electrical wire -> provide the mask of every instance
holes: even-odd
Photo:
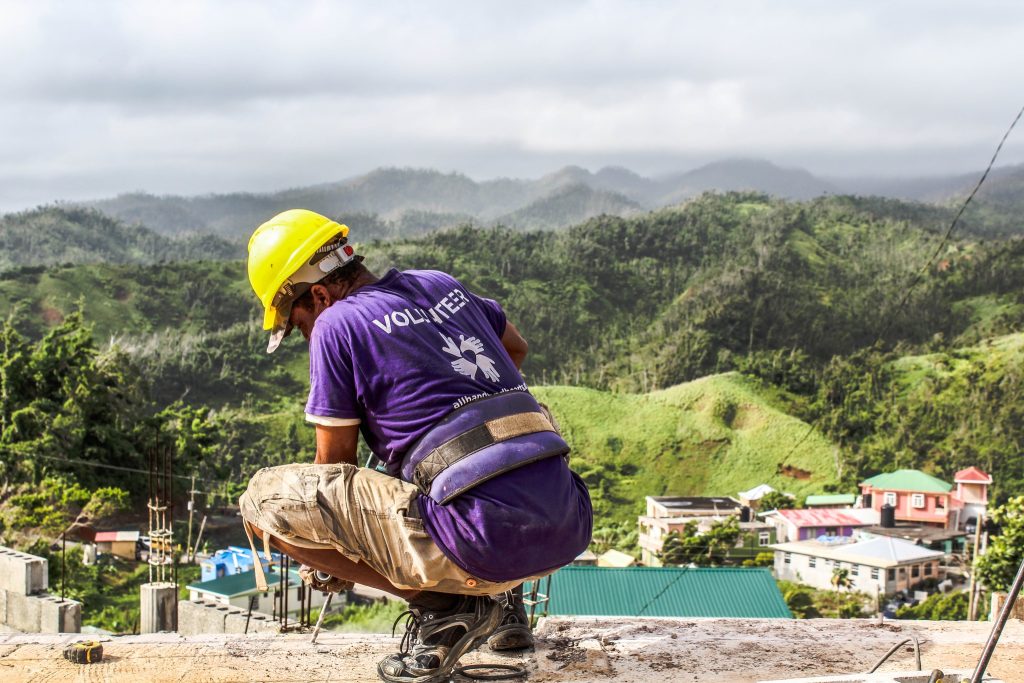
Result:
[[[151,475],[150,470],[125,466],[114,465],[94,462],[76,458],[52,456],[43,454],[34,454],[32,458],[40,458],[58,462],[62,462],[70,464],[82,465],[94,468],[99,468]],[[225,485],[232,482],[225,480],[205,480],[206,484]],[[187,481],[192,481],[190,476],[174,474],[164,475]],[[195,493],[200,494],[213,495],[209,492],[196,490]]]
[[[908,301],[913,291],[939,256],[951,237],[961,217],[989,175],[1008,137],[1024,114],[1024,107],[1023,105],[998,144],[985,170],[974,187],[960,207],[950,224],[943,237],[933,254],[917,273],[909,286],[905,288],[904,293],[895,310],[895,314],[900,313]],[[891,327],[894,316],[889,316],[889,324],[884,328],[880,338],[884,337]]]
[[[887,321],[886,325],[878,336],[875,343],[883,340],[891,328],[894,320],[906,305],[913,291],[919,284],[947,244],[966,209],[982,186],[992,169],[1008,137],[1024,114],[1024,106],[1022,106],[999,142],[986,168],[976,184],[958,210],[939,244],[932,255],[915,275],[914,279],[904,290],[903,295],[892,314],[887,315]],[[815,429],[813,423],[804,435],[795,443],[781,461],[786,462],[807,439]]]

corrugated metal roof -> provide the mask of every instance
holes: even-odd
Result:
[[[790,552],[882,568],[894,567],[903,564],[911,564],[927,560],[936,560],[944,556],[943,552],[931,550],[897,538],[885,537],[855,543],[825,544],[812,540],[777,544],[770,546],[775,551]]]
[[[940,493],[950,492],[953,485],[918,470],[898,470],[894,472],[879,474],[862,482],[877,489],[883,489]]]
[[[104,531],[96,533],[95,542],[135,542],[139,540],[140,536],[140,531]]]
[[[865,524],[853,516],[845,514],[843,510],[829,509],[797,509],[795,510],[777,510],[776,513],[792,524],[799,528],[810,527],[826,527],[857,526]]]
[[[856,500],[856,494],[824,494],[820,495],[808,495],[805,502],[806,506],[818,505],[853,504]]]
[[[653,568],[649,567],[607,568],[568,566],[559,570],[553,575],[547,612],[554,615],[770,618],[793,618],[769,571],[762,568]],[[542,579],[540,585],[542,591],[546,581]]]

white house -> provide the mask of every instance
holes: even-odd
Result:
[[[832,589],[833,571],[839,567],[847,570],[852,589],[869,593],[887,595],[901,590],[910,592],[916,584],[930,578],[941,581],[944,577],[941,563],[944,553],[919,546],[896,538],[886,537],[857,542],[839,537],[825,543],[814,540],[782,543],[771,546],[775,553],[774,566],[776,579],[793,581],[823,589]]]
[[[290,570],[288,574],[287,603],[282,599],[285,592],[281,574],[275,567],[266,572],[269,591],[263,593],[257,589],[254,570],[248,571],[188,585],[190,602],[207,601],[226,606],[235,606],[247,611],[251,606],[253,611],[277,615],[286,603],[288,615],[298,614],[304,599],[311,599],[311,607],[321,607],[325,601],[325,594],[319,591],[313,590],[303,583],[296,570]],[[341,604],[336,600],[335,605]]]

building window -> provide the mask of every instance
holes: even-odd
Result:
[[[855,564],[852,564],[851,567],[850,572],[852,576],[859,576],[859,565]]]
[[[896,574],[895,569],[888,569],[887,572],[887,580],[895,580],[896,576]]]
[[[920,574],[920,565],[914,565],[911,569],[911,576],[914,577],[918,577]]]
[[[925,508],[925,498],[924,494],[918,493],[914,493],[911,497],[911,503],[912,507],[917,508]]]
[[[808,565],[811,569],[816,567],[816,557],[809,557],[808,561]]]
[[[791,562],[791,553],[786,552],[788,553],[784,553],[784,563],[786,564],[790,564]]]
[[[871,571],[871,578],[877,580],[880,578],[880,570],[877,568],[872,568]]]
[[[759,532],[758,545],[761,546],[766,546],[770,544],[770,532]]]
[[[885,492],[883,495],[884,504],[896,507],[897,503],[897,494],[894,492]]]
[[[929,563],[929,564],[924,565],[924,574],[929,577],[932,573],[933,569],[933,565]]]

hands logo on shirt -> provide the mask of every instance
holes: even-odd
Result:
[[[446,341],[442,351],[457,358],[451,362],[454,371],[474,379],[478,369],[482,371],[484,375],[488,380],[496,382],[500,379],[500,375],[497,371],[493,360],[484,354],[485,348],[482,342],[476,337],[467,338],[463,335],[459,336],[460,344],[456,345],[453,339],[441,333],[442,340]],[[473,360],[469,360],[464,354],[468,351],[473,354]]]

